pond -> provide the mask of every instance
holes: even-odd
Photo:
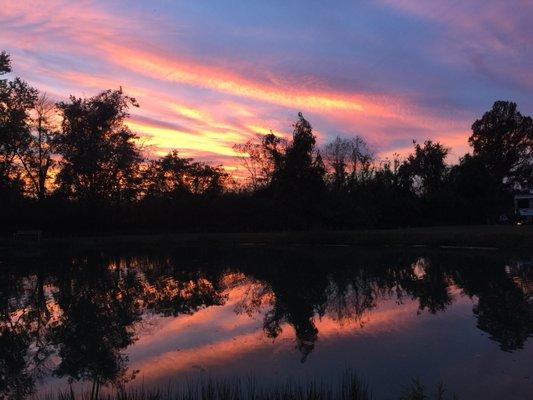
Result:
[[[529,399],[533,392],[533,258],[530,254],[510,254],[497,251],[434,250],[425,248],[290,247],[242,246],[223,248],[180,247],[157,249],[111,249],[84,251],[54,251],[31,259],[7,255],[1,258],[0,302],[0,398],[22,398],[37,394],[42,396],[67,389],[81,392],[90,391],[96,379],[105,391],[120,387],[145,389],[167,387],[197,380],[254,379],[266,386],[288,381],[337,383],[345,370],[354,371],[371,389],[375,398],[396,398],[414,378],[431,388],[443,381],[448,393],[456,393],[461,399]]]

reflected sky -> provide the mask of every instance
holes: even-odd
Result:
[[[395,396],[416,376],[430,387],[442,381],[462,398],[475,397],[521,399],[533,389],[531,375],[533,318],[531,257],[487,252],[451,252],[342,248],[258,248],[224,249],[177,248],[158,252],[123,251],[50,254],[36,261],[9,257],[2,259],[7,279],[0,284],[2,315],[0,322],[0,393],[13,394],[49,393],[72,385],[78,391],[88,390],[96,380],[106,391],[119,387],[160,387],[203,379],[259,378],[264,385],[287,380],[336,382],[346,368],[354,370],[372,387],[377,398]]]
[[[243,295],[243,287],[230,290],[228,302],[224,305],[203,310],[192,316],[156,319],[128,352],[132,368],[140,371],[134,386],[148,385],[165,386],[172,382],[194,381],[200,379],[230,379],[234,377],[260,377],[261,381],[273,383],[290,379],[305,381],[318,378],[328,382],[339,381],[339,372],[347,368],[358,371],[374,389],[376,396],[395,397],[413,377],[420,377],[427,385],[435,385],[440,381],[449,382],[447,390],[455,390],[465,398],[472,398],[482,392],[489,398],[520,398],[533,388],[528,380],[531,373],[532,346],[517,354],[503,353],[476,328],[471,308],[478,301],[461,295],[459,290],[454,290],[456,300],[443,316],[418,312],[419,304],[411,299],[400,305],[393,299],[381,300],[377,306],[357,320],[346,320],[341,323],[331,314],[315,320],[319,335],[312,354],[302,362],[302,355],[298,348],[294,329],[287,323],[282,324],[282,332],[276,339],[268,338],[263,330],[261,314],[250,317],[236,312]],[[516,388],[516,383],[522,378],[527,383]],[[494,385],[495,377],[500,381]]]

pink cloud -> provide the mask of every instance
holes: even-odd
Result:
[[[142,108],[135,111],[129,126],[145,137],[158,154],[177,147],[190,156],[211,157],[215,163],[234,155],[232,145],[269,130],[291,133],[290,120],[300,110],[315,123],[321,143],[329,139],[331,126],[338,131],[362,134],[384,151],[395,144],[399,138],[408,140],[426,130],[428,136],[438,137],[447,145],[463,149],[467,138],[457,134],[468,129],[468,116],[444,117],[419,104],[416,98],[391,93],[378,95],[370,93],[334,89],[317,77],[306,75],[297,80],[265,69],[246,72],[247,62],[238,66],[226,63],[221,66],[172,52],[163,45],[152,41],[144,32],[155,28],[136,16],[111,14],[93,2],[52,1],[38,6],[32,2],[7,1],[0,14],[3,26],[0,44],[20,57],[20,61],[15,60],[15,67],[20,66],[20,74],[46,90],[54,91],[53,83],[61,83],[69,88],[53,94],[65,96],[70,92],[90,96],[99,90],[121,86],[141,103]],[[52,61],[40,66],[40,58],[51,54],[73,58],[77,62],[64,66]],[[409,1],[396,6],[410,12],[414,9],[423,16],[434,17],[430,8],[415,9]],[[180,128],[165,127],[148,121],[162,121]],[[94,71],[82,65],[85,60],[98,67]],[[39,68],[38,76],[33,75],[34,68]],[[191,91],[201,91],[191,96]],[[141,116],[150,117],[141,121]]]

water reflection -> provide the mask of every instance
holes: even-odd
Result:
[[[348,249],[223,249],[208,251],[185,248],[161,253],[117,252],[91,252],[83,254],[51,254],[44,259],[25,264],[9,258],[2,260],[3,278],[0,282],[0,398],[24,398],[33,393],[37,382],[47,376],[87,382],[94,397],[104,385],[121,386],[134,379],[139,371],[130,367],[126,351],[138,338],[150,316],[171,317],[200,314],[200,310],[227,304],[231,293],[236,299],[232,310],[239,316],[261,318],[264,335],[271,339],[279,338],[288,327],[292,328],[301,363],[306,361],[315,348],[324,321],[354,329],[362,329],[379,304],[389,301],[400,303],[416,301],[417,313],[437,314],[444,311],[456,301],[457,296],[468,296],[474,300],[473,314],[477,317],[477,328],[487,333],[505,351],[519,351],[533,332],[533,268],[527,257],[519,260],[495,253],[418,253]]]

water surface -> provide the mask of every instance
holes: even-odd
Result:
[[[368,249],[320,246],[275,248],[243,246],[229,249],[180,248],[151,250],[123,249],[49,253],[31,259],[10,255],[1,258],[0,394],[9,397],[55,392],[71,387],[78,391],[90,390],[95,381],[108,390],[119,387],[160,387],[200,379],[257,379],[265,386],[289,380],[337,382],[345,369],[354,370],[371,387],[377,398],[396,398],[414,377],[430,387],[444,381],[448,390],[463,398],[526,399],[533,394],[533,265],[531,256],[488,251],[437,251],[425,249]]]

